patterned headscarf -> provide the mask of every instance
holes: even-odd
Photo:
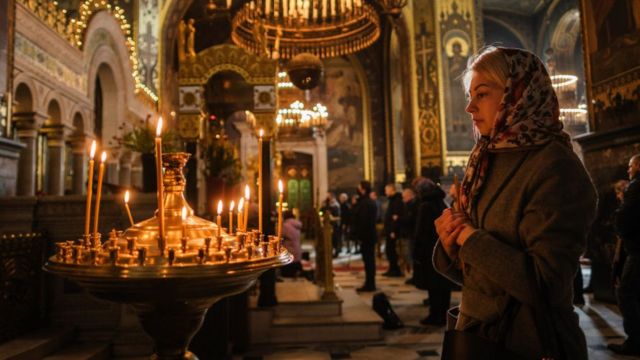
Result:
[[[484,182],[489,165],[487,153],[491,152],[504,151],[520,151],[542,146],[553,140],[558,141],[571,148],[570,136],[562,130],[563,126],[559,119],[559,104],[549,76],[541,60],[535,55],[525,50],[509,48],[496,48],[503,55],[508,65],[509,75],[493,128],[489,137],[481,137],[472,150],[460,192],[460,205],[469,215]]]

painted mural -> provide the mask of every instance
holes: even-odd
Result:
[[[439,175],[442,170],[442,156],[440,125],[440,111],[438,91],[438,65],[436,52],[435,21],[434,6],[432,2],[419,0],[414,0],[412,5],[414,10],[415,36],[416,75],[418,82],[418,106],[419,116],[418,123],[420,134],[420,173],[424,175]]]
[[[324,78],[318,87],[311,91],[309,103],[320,102],[326,106],[329,114],[329,121],[326,133],[327,154],[329,174],[329,180],[328,189],[356,188],[358,182],[364,178],[363,123],[362,92],[362,85],[352,65],[346,59],[338,58],[325,61]]]
[[[637,124],[637,115],[640,110],[640,64],[638,60],[640,56],[640,2],[632,0],[609,1],[605,0],[589,0],[591,7],[587,12],[587,22],[591,36],[588,46],[591,65],[591,79],[593,88],[595,128],[599,131],[630,125]]]
[[[473,34],[471,20],[469,12],[464,13],[454,1],[449,8],[442,10],[440,18],[442,45],[440,49],[443,61],[443,94],[448,94],[443,97],[444,109],[444,117],[446,132],[446,144],[448,152],[469,151],[474,146],[473,126],[468,115],[465,111],[466,99],[461,80],[461,76],[466,68],[468,58],[473,51],[471,38]]]

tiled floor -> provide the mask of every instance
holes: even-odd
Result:
[[[376,280],[379,290],[385,292],[389,298],[395,311],[406,326],[398,330],[384,331],[385,337],[382,342],[367,344],[343,344],[271,349],[253,350],[242,356],[235,358],[239,360],[294,360],[357,359],[389,360],[439,359],[440,348],[443,337],[443,328],[421,326],[418,321],[428,314],[428,308],[422,305],[422,300],[427,297],[426,292],[404,284],[405,278],[388,278],[378,275]],[[580,324],[587,338],[589,354],[589,359],[599,360],[610,359],[633,359],[634,357],[616,356],[605,348],[609,341],[620,342],[625,338],[622,329],[622,320],[615,305],[593,302],[591,297],[587,297],[587,305],[575,309],[580,317]],[[358,256],[343,254],[334,261],[334,267],[338,269],[335,279],[336,285],[345,288],[354,288],[362,285],[364,278],[362,270],[362,263]],[[372,293],[361,293],[360,295],[366,302],[371,303]],[[460,292],[453,292],[452,305],[458,304]]]

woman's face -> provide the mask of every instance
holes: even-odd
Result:
[[[475,126],[482,136],[486,136],[490,135],[495,123],[496,117],[504,92],[504,87],[491,80],[482,73],[474,71],[471,75],[471,79],[468,97],[469,101],[465,111],[471,114],[472,120]]]

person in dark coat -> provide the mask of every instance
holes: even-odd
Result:
[[[398,264],[397,242],[400,234],[400,228],[403,206],[402,195],[396,191],[396,188],[394,184],[390,183],[385,186],[385,194],[388,198],[388,202],[384,217],[385,253],[389,264],[389,268],[382,276],[395,277],[402,277],[403,273]]]
[[[619,284],[616,292],[618,303],[623,319],[623,328],[628,337],[622,344],[609,344],[607,348],[619,354],[640,356],[640,223],[637,219],[640,219],[640,153],[630,158],[628,171],[630,182],[622,197],[622,203],[616,214],[615,221],[616,229],[621,239],[626,255]]]
[[[328,211],[331,215],[332,235],[332,239],[333,257],[338,257],[341,250],[341,240],[340,215],[340,206],[333,193],[329,192],[325,200],[321,209],[323,212]]]
[[[447,207],[444,201],[446,195],[444,191],[430,179],[421,177],[414,180],[414,186],[419,197],[417,209],[415,233],[415,244],[413,250],[413,260],[416,265],[414,271],[417,275],[417,287],[428,290],[430,309],[429,315],[419,322],[424,325],[444,326],[446,322],[446,314],[450,304],[451,294],[451,282],[435,270],[432,261],[432,253],[438,239],[434,222]]]
[[[370,181],[362,180],[357,189],[359,195],[358,200],[352,214],[353,225],[357,240],[359,241],[365,270],[365,282],[362,287],[356,289],[357,291],[368,292],[372,292],[376,290],[375,277],[376,268],[375,261],[375,246],[377,238],[376,231],[376,226],[377,206],[374,200],[370,199],[371,185]]]
[[[418,205],[418,201],[415,192],[412,188],[405,188],[402,193],[403,209],[400,226],[400,246],[403,250],[403,254],[405,261],[405,268],[407,272],[412,272],[412,277],[408,279],[405,283],[411,285],[415,285],[415,280],[414,278],[415,272],[411,271],[413,261],[412,252],[415,245],[415,231]]]
[[[349,203],[349,197],[346,193],[342,193],[339,195],[340,213],[340,224],[341,232],[342,236],[341,243],[346,245],[346,249],[347,253],[351,252],[349,237],[351,217],[351,207]]]

